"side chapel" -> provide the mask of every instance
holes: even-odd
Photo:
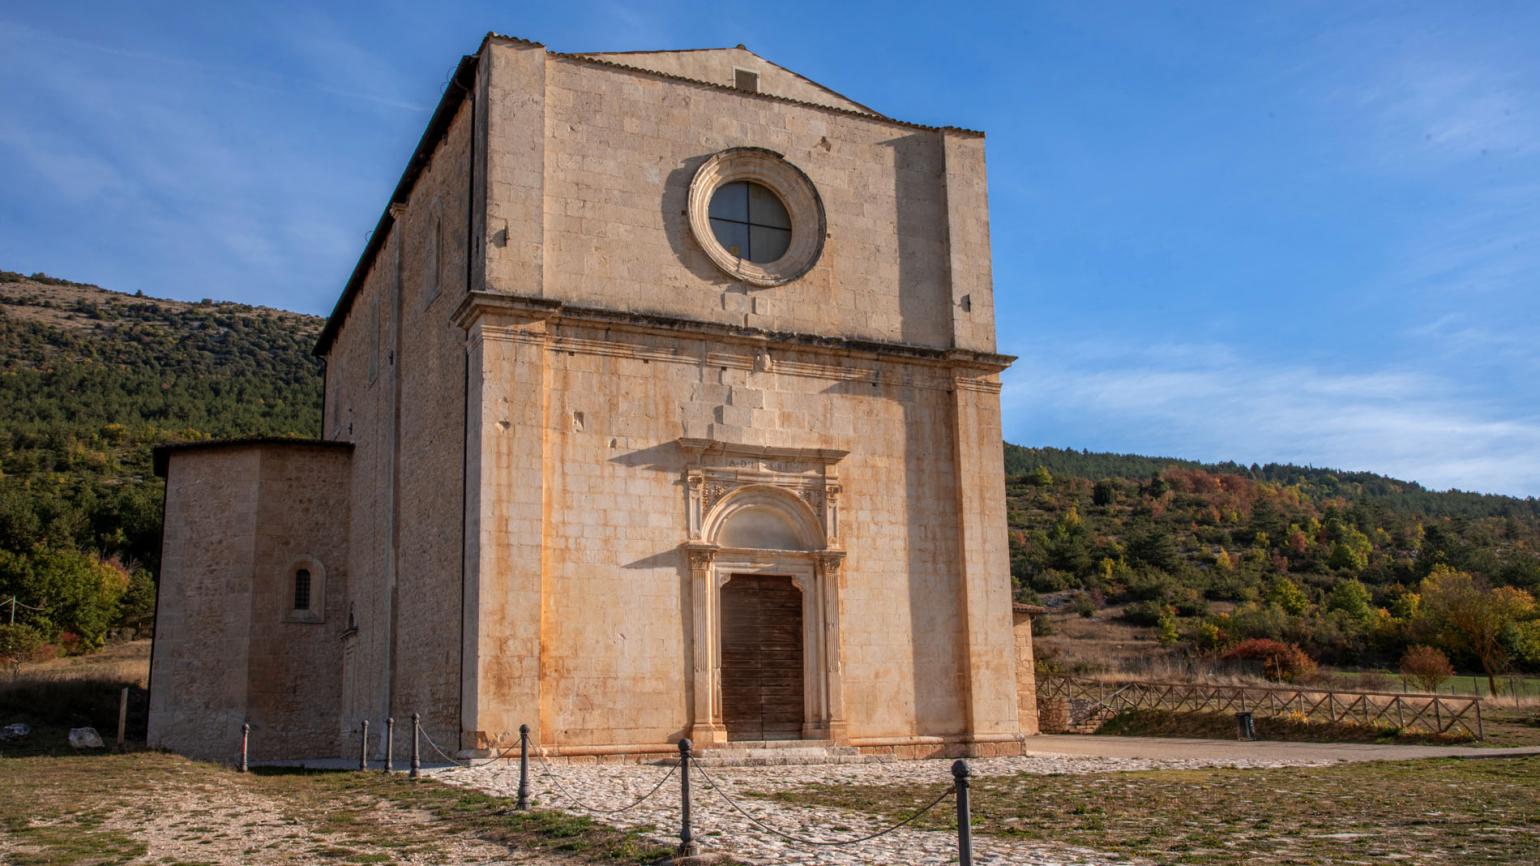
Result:
[[[903,756],[1015,754],[1036,730],[1029,618],[1012,612],[1003,479],[999,375],[1013,359],[996,353],[983,134],[894,120],[743,48],[573,55],[495,33],[461,61],[315,347],[325,362],[324,428],[316,441],[244,440],[162,446],[155,459],[166,486],[163,564],[151,679],[150,744],[198,756],[230,757],[250,721],[253,760],[355,754],[359,723],[421,714],[426,733],[463,756],[486,755],[527,722],[539,743],[557,755],[642,755],[670,751],[686,735],[701,749],[779,741]]]

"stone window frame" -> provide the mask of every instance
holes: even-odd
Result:
[[[818,262],[827,232],[826,216],[821,198],[809,177],[777,152],[757,147],[737,147],[721,151],[707,158],[696,171],[690,185],[687,200],[688,223],[695,240],[713,263],[730,276],[755,286],[772,287],[786,284],[803,276]],[[741,181],[756,183],[771,191],[786,209],[792,226],[791,239],[785,254],[773,262],[755,263],[735,255],[723,246],[710,225],[709,208],[713,196],[723,185]]]
[[[311,556],[302,556],[292,561],[284,573],[283,594],[284,623],[319,624],[325,622],[326,586],[326,570],[319,560]],[[293,609],[297,575],[300,570],[308,571],[310,576],[309,609]]]
[[[424,255],[424,267],[425,271],[422,309],[426,309],[442,294],[443,228],[443,214],[444,210],[441,197],[434,197],[427,217],[426,240]]]

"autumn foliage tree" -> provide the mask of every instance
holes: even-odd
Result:
[[[1454,669],[1446,655],[1437,648],[1424,645],[1415,645],[1408,648],[1400,660],[1400,673],[1425,692],[1436,692],[1440,685],[1455,674]]]
[[[1317,663],[1297,645],[1264,638],[1254,638],[1240,642],[1225,653],[1221,658],[1228,661],[1248,661],[1260,663],[1264,677],[1275,682],[1302,682],[1311,679],[1318,669]]]

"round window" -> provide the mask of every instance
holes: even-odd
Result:
[[[705,254],[716,266],[735,278],[756,286],[777,286],[797,279],[813,267],[821,252],[826,230],[822,202],[808,177],[773,151],[744,147],[718,152],[704,161],[697,171],[689,188],[687,213],[690,229]]]
[[[736,257],[762,264],[776,261],[786,253],[791,241],[791,222],[785,207],[774,193],[759,183],[739,181],[725,184],[717,189],[710,202],[709,217],[713,234],[723,247]]]

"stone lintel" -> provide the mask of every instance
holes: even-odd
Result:
[[[675,441],[688,454],[699,457],[707,454],[750,457],[764,459],[815,463],[831,465],[840,461],[850,453],[846,450],[836,449],[790,448],[735,443],[701,438],[682,437]]]

